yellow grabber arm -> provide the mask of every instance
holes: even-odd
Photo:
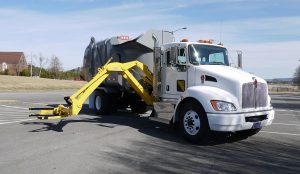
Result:
[[[125,63],[114,62],[110,63],[111,59],[101,68],[98,68],[98,72],[93,79],[72,95],[69,97],[64,97],[69,106],[67,108],[63,105],[59,105],[54,108],[30,108],[30,110],[40,110],[40,113],[31,115],[29,116],[34,116],[40,119],[55,119],[78,115],[84,103],[91,93],[95,91],[100,84],[108,77],[110,73],[115,72],[119,73],[128,81],[130,85],[144,101],[148,105],[153,105],[154,98],[148,93],[130,71],[131,70],[134,72],[139,74],[144,81],[150,85],[152,85],[153,77],[152,73],[149,70],[147,66],[142,63],[138,61],[133,61]],[[145,75],[142,75],[136,71],[133,70],[134,67],[137,67]]]

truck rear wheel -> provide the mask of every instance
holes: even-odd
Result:
[[[94,108],[95,112],[97,115],[110,114],[116,110],[116,97],[112,95],[108,94],[103,91],[99,91],[95,94],[94,103]]]
[[[132,112],[139,114],[142,114],[146,112],[147,110],[147,105],[142,101],[135,101],[130,104],[130,109],[131,107]]]
[[[196,143],[200,142],[205,139],[208,133],[209,128],[208,127],[208,123],[206,114],[204,110],[200,105],[195,102],[191,101],[187,101],[181,108],[180,115],[179,129],[184,138],[191,142]]]

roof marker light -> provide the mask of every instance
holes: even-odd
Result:
[[[185,39],[185,38],[180,41],[181,42],[188,42],[188,39]]]
[[[210,40],[198,40],[199,43],[206,43],[211,44],[215,41],[212,39],[208,39]]]
[[[124,40],[129,40],[129,36],[118,36],[117,39]]]

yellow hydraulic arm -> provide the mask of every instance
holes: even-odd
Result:
[[[150,85],[152,85],[153,77],[147,66],[142,63],[138,61],[133,61],[125,63],[114,62],[110,63],[111,58],[102,68],[98,68],[98,72],[93,79],[72,95],[69,97],[64,97],[69,106],[65,107],[64,105],[59,105],[54,108],[30,108],[30,110],[40,110],[40,113],[31,115],[29,116],[35,116],[39,119],[54,119],[78,115],[84,103],[91,93],[96,90],[99,85],[108,77],[110,73],[115,72],[119,73],[128,81],[130,85],[141,97],[147,105],[153,105],[154,97],[148,93],[139,82],[132,74],[130,71],[138,72],[134,71],[133,68],[136,67],[143,72],[144,75],[139,74],[144,81]]]

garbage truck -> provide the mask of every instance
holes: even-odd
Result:
[[[204,139],[210,131],[235,132],[248,137],[258,133],[262,127],[269,126],[274,118],[274,112],[268,92],[268,87],[265,80],[253,74],[244,71],[238,67],[232,67],[228,57],[228,50],[221,44],[215,44],[210,40],[189,41],[185,39],[175,42],[174,33],[162,30],[151,30],[133,39],[128,36],[117,36],[96,42],[93,36],[85,51],[83,65],[83,77],[90,82],[70,97],[65,97],[68,106],[60,105],[55,108],[36,108],[41,112],[33,115],[41,119],[61,118],[78,114],[85,100],[89,99],[89,108],[101,115],[108,115],[119,109],[129,108],[136,113],[143,113],[150,109],[152,113],[148,119],[175,125],[186,139],[193,142],[198,142]]]

